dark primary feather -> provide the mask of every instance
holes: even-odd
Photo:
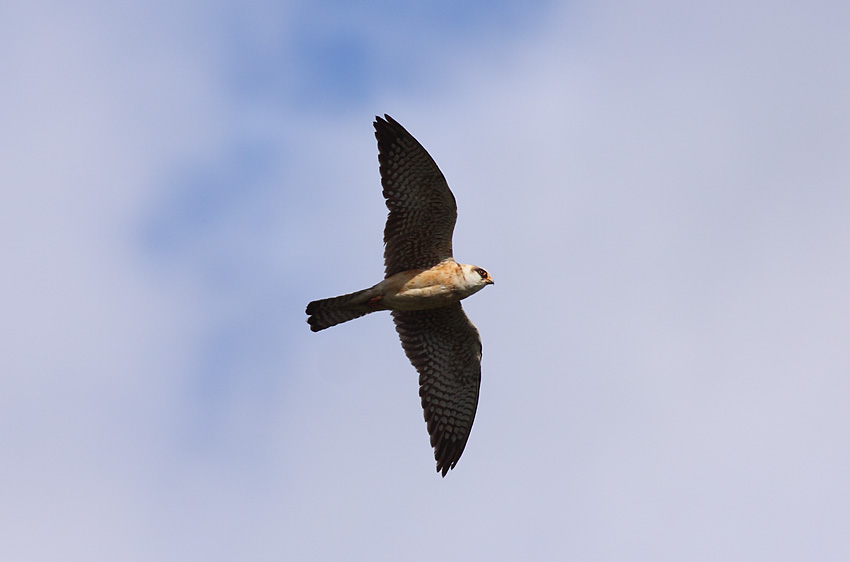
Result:
[[[482,347],[478,331],[465,314],[459,302],[446,307],[416,311],[396,311],[392,313],[402,345],[407,356],[419,373],[420,397],[437,464],[437,469],[443,476],[456,465],[466,445],[476,413],[481,376],[480,364]]]
[[[452,256],[452,235],[457,216],[456,201],[436,163],[418,141],[390,116],[385,115],[386,120],[377,116],[374,125],[378,142],[380,170],[383,192],[389,212],[384,232],[386,277],[405,270],[431,267]]]

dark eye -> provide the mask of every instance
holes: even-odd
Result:
[[[488,275],[487,271],[482,268],[477,268],[476,271],[481,277],[482,279],[486,279],[488,276]]]

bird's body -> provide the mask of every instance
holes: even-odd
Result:
[[[306,311],[310,316],[308,320],[312,331],[318,331],[348,320],[336,320],[346,317],[346,312],[363,312],[355,317],[371,312],[384,310],[403,311],[424,310],[443,307],[457,302],[477,292],[493,281],[488,277],[483,277],[475,266],[458,264],[450,258],[429,269],[414,269],[402,271],[387,278],[370,288],[343,296],[311,302]]]
[[[319,331],[376,311],[391,310],[405,353],[420,374],[420,395],[438,469],[444,476],[457,462],[466,444],[477,407],[480,378],[481,343],[477,330],[463,312],[460,301],[493,283],[488,273],[477,266],[456,263],[452,255],[452,234],[457,214],[455,199],[437,165],[420,144],[399,124],[387,115],[386,120],[376,117],[375,126],[384,196],[390,211],[384,231],[386,278],[370,288],[337,297],[310,302],[306,310],[311,331]]]

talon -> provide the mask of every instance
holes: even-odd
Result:
[[[368,302],[367,301],[368,306],[373,307],[377,307],[383,298],[382,295],[377,295],[377,296],[370,298]]]

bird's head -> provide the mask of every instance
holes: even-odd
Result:
[[[463,265],[461,266],[466,284],[471,290],[470,294],[478,291],[489,285],[494,284],[494,281],[486,270],[480,267],[473,265]]]

